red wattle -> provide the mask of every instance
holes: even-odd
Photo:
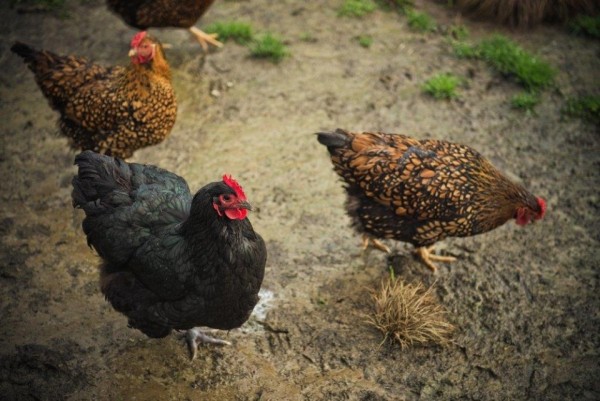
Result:
[[[247,210],[245,209],[225,209],[224,212],[227,217],[232,220],[237,219],[241,220],[247,217]]]

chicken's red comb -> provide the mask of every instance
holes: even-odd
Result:
[[[233,189],[239,199],[244,200],[246,200],[246,196],[242,188],[238,182],[229,175],[224,174],[226,175],[223,175],[223,182],[231,188]]]
[[[538,206],[540,207],[541,211],[536,217],[536,220],[543,218],[546,212],[547,207],[546,202],[545,200],[539,197],[537,198]]]
[[[143,40],[147,35],[147,32],[145,31],[141,31],[134,36],[131,41],[131,48],[133,48],[138,47]]]

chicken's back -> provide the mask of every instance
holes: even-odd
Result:
[[[81,88],[91,82],[108,79],[115,74],[118,70],[106,68],[90,62],[85,59],[72,56],[60,56],[48,51],[34,49],[28,45],[20,42],[15,42],[11,48],[13,52],[22,57],[35,76],[35,80],[52,107],[63,113],[66,107]]]
[[[73,187],[72,196],[74,207],[83,209],[86,215],[82,225],[89,245],[93,247],[106,262],[118,269],[127,269],[132,256],[143,244],[154,236],[170,230],[185,219],[189,213],[191,197],[188,186],[182,178],[165,170],[152,166],[130,163],[90,151],[85,151],[76,157],[75,163],[79,168],[78,174],[74,177],[72,183]]]

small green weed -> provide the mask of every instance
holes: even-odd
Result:
[[[529,90],[535,90],[550,86],[553,82],[556,73],[550,65],[543,61],[528,53],[519,46],[505,37],[500,35],[496,35],[488,39],[483,40],[476,48],[476,56],[485,60],[496,69],[503,74],[511,74],[516,76],[517,80]]]
[[[511,102],[512,107],[518,109],[522,110],[529,113],[533,112],[534,107],[539,103],[540,99],[538,93],[528,92],[523,92],[512,97]]]
[[[379,0],[379,2],[383,8],[387,9],[390,8],[396,9],[400,13],[405,14],[414,7],[414,0]]]
[[[573,20],[569,25],[571,31],[576,34],[584,34],[590,36],[594,38],[600,38],[600,16],[595,17],[582,15]]]
[[[447,34],[454,39],[459,41],[463,41],[468,38],[469,34],[469,31],[467,27],[463,25],[453,25],[448,28],[448,30]]]
[[[256,58],[265,58],[277,63],[287,56],[289,56],[289,53],[282,40],[270,33],[265,33],[253,42],[250,49],[251,51],[251,55]]]
[[[562,112],[568,116],[581,118],[595,123],[596,124],[600,124],[600,95],[587,95],[577,98],[569,99]]]
[[[452,45],[455,55],[461,58],[477,58],[479,53],[475,47],[467,43],[459,41],[452,41]]]
[[[220,40],[225,41],[231,39],[240,44],[247,44],[253,39],[252,27],[247,23],[236,21],[231,21],[229,22],[216,22],[205,27],[205,31],[208,33],[217,33]]]
[[[460,40],[450,40],[455,55],[460,58],[469,58],[482,59],[495,69],[502,74],[515,76],[517,80],[527,91],[513,97],[510,102],[514,108],[521,109],[531,113],[535,106],[540,102],[539,91],[544,88],[549,87],[553,84],[556,72],[549,64],[530,54],[509,39],[501,35],[496,35],[482,41],[476,45],[471,45]]]
[[[422,32],[428,32],[435,31],[436,25],[434,21],[428,14],[414,11],[409,9],[406,13],[408,20],[408,25],[413,29]]]
[[[424,91],[432,96],[437,99],[450,99],[455,98],[459,95],[455,92],[457,87],[461,82],[460,78],[448,73],[444,74],[438,74],[434,76],[425,82],[423,86]]]
[[[364,36],[360,36],[357,38],[359,45],[365,48],[369,48],[372,44],[373,42],[373,38],[370,36],[362,35]]]
[[[367,14],[373,12],[376,8],[376,3],[372,0],[345,0],[341,7],[338,10],[338,15],[340,16],[360,18]]]

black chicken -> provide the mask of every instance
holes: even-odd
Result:
[[[222,181],[210,183],[199,190],[193,197],[184,179],[172,173],[154,166],[132,163],[88,151],[76,156],[75,163],[80,169],[74,178],[72,197],[74,207],[83,209],[86,215],[82,225],[89,245],[95,249],[102,259],[100,278],[101,291],[116,310],[127,316],[130,326],[153,338],[165,337],[173,330],[188,330],[187,338],[193,360],[199,342],[223,344],[229,343],[208,336],[195,327],[204,326],[224,330],[240,327],[249,317],[259,299],[258,294],[263,278],[267,254],[263,239],[254,230],[246,215],[251,208],[240,185],[229,176],[224,176]]]

